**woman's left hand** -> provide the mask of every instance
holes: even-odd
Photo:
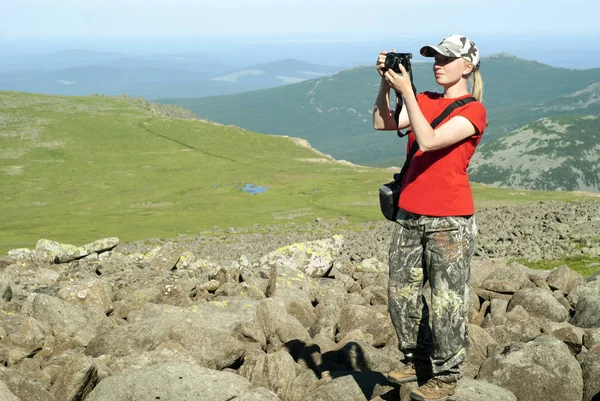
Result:
[[[389,69],[382,75],[386,80],[395,91],[400,92],[404,96],[413,93],[412,84],[410,77],[404,66],[399,63],[399,67],[401,74],[399,74],[390,69]]]

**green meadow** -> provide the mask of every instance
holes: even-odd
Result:
[[[391,178],[392,170],[353,165],[336,161],[286,137],[265,135],[205,121],[170,117],[156,105],[140,100],[92,96],[88,97],[63,97],[0,91],[0,254],[21,247],[34,248],[38,239],[45,238],[80,245],[103,237],[116,236],[123,242],[154,237],[164,238],[217,231],[233,227],[244,228],[293,222],[303,223],[319,217],[326,221],[343,217],[351,223],[381,220],[378,202],[378,186]],[[528,191],[498,188],[473,184],[477,208],[536,201],[580,199],[586,195],[564,192]],[[247,183],[265,188],[265,192],[253,194],[243,190]]]

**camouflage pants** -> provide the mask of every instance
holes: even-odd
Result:
[[[400,350],[409,358],[430,361],[432,373],[451,381],[460,378],[459,364],[465,360],[469,341],[468,337],[467,314],[469,290],[470,261],[473,254],[477,237],[477,227],[474,215],[469,217],[434,217],[417,215],[400,209],[392,235],[389,252],[389,285],[388,290],[390,315],[398,337]],[[431,289],[431,302],[429,306],[424,294],[424,286],[428,282]]]

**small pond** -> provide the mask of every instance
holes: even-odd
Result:
[[[257,186],[253,184],[247,183],[242,190],[248,193],[253,194],[257,194],[265,192],[269,189],[261,186]]]

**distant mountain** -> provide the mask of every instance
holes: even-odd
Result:
[[[287,135],[304,138],[316,148],[338,159],[344,159],[355,163],[375,165],[402,165],[404,141],[399,140],[393,132],[375,132],[372,127],[372,108],[379,85],[380,80],[373,66],[345,70],[333,75],[282,87],[228,96],[191,99],[159,99],[158,101],[182,106],[191,110],[201,117],[225,124],[233,124],[256,132]],[[571,104],[578,105],[577,113],[590,114],[597,110],[593,101],[600,78],[600,69],[574,70],[555,68],[533,61],[524,60],[505,54],[499,54],[482,59],[482,71],[484,84],[484,103],[488,110],[489,125],[484,136],[484,142],[497,138],[538,118],[560,114],[557,110],[550,108]],[[415,84],[418,91],[439,90],[433,79],[430,63],[414,62],[413,67]],[[585,101],[587,95],[591,101]]]
[[[68,50],[36,55],[30,55],[7,57],[0,58],[0,73],[5,72],[24,70],[36,70],[49,71],[90,65],[107,64],[124,57],[124,54],[113,52],[103,52],[80,49]]]
[[[150,99],[161,97],[198,97],[231,94],[284,85],[331,74],[338,70],[334,67],[312,64],[297,60],[286,60],[249,66],[245,66],[244,60],[239,60],[239,66],[233,68],[198,55],[179,55],[135,56],[119,54],[73,50],[32,57],[26,57],[16,60],[0,62],[0,89],[50,94],[82,96],[96,93],[110,95],[127,94],[136,97],[140,96]],[[228,60],[230,64],[236,60]]]
[[[472,160],[470,168],[470,176],[473,181],[495,185],[529,189],[550,190],[578,190],[594,192],[600,192],[600,117],[596,115],[565,116],[540,119],[496,140],[480,145]]]

